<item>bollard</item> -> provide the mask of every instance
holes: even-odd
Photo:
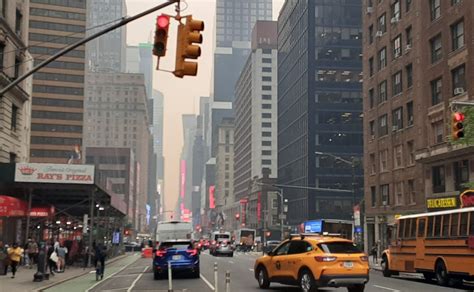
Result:
[[[225,281],[226,292],[230,292],[230,271],[226,271],[226,283]]]
[[[171,262],[168,262],[168,284],[169,282],[168,292],[173,292],[172,281],[172,271]]]
[[[216,261],[214,264],[214,288],[215,286],[214,292],[218,292],[218,265]]]

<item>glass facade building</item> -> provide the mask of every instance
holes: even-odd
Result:
[[[362,98],[362,57],[361,0],[303,0],[301,1],[286,1],[280,13],[278,21],[278,147],[278,165],[279,183],[283,184],[316,188],[320,189],[285,189],[285,196],[289,201],[288,224],[293,225],[300,224],[303,220],[321,218],[352,219],[352,204],[359,203],[363,189],[362,169],[360,161],[363,153]],[[353,179],[351,163],[355,165],[355,175]]]

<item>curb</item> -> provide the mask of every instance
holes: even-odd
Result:
[[[90,271],[88,270],[79,274],[69,277],[53,283],[40,287],[31,291],[36,292],[41,292],[47,289],[51,288],[55,286],[71,280],[85,275],[90,273]],[[106,262],[106,263],[110,264],[122,259],[126,257],[128,255],[123,255],[116,257]]]

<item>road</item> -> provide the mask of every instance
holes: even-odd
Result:
[[[81,291],[95,292],[99,291],[110,292],[155,291],[168,291],[168,280],[162,280],[154,281],[151,269],[151,259],[144,259],[135,254],[113,264],[107,268],[104,280],[95,282],[95,274],[88,274],[46,290],[48,292],[64,291],[71,292]],[[205,252],[201,254],[201,279],[194,279],[183,277],[178,277],[173,280],[173,291],[192,292],[209,292],[214,291],[214,279],[213,264],[217,261],[219,273],[218,291],[225,292],[225,271],[231,271],[231,292],[250,291],[263,291],[258,288],[257,282],[253,276],[253,265],[257,255],[237,253],[233,258],[227,257],[214,257]],[[428,283],[415,276],[408,276],[392,278],[384,278],[380,272],[372,271],[370,275],[370,281],[364,290],[368,292],[427,291],[432,292],[463,291],[474,291],[469,287],[462,287],[466,289],[447,288]],[[268,291],[298,292],[300,289],[273,283]],[[348,291],[342,288],[337,289],[327,288],[319,291]]]

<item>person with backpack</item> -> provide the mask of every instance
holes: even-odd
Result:
[[[99,244],[96,246],[95,255],[95,266],[97,270],[97,277],[101,276],[100,277],[102,280],[105,270],[105,260],[107,255],[107,251],[105,246],[101,244]],[[99,268],[98,266],[99,264]]]

